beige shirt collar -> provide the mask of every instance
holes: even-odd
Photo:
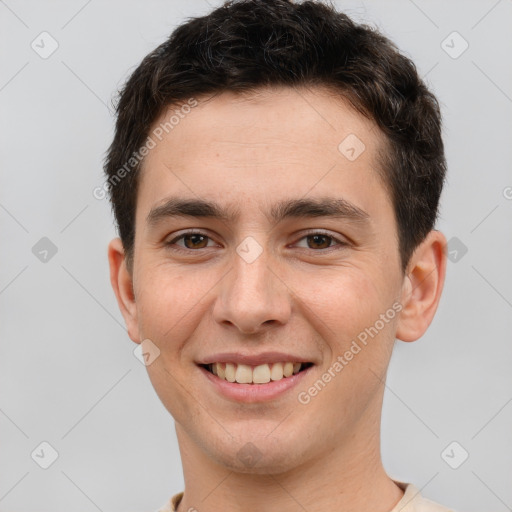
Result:
[[[421,496],[420,492],[413,484],[397,481],[394,482],[405,492],[402,498],[390,512],[455,512],[452,510]],[[181,492],[174,495],[164,507],[158,510],[158,512],[175,512],[183,496],[184,492]]]

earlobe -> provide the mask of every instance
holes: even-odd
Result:
[[[140,343],[140,337],[138,332],[137,309],[134,293],[132,276],[127,269],[124,248],[120,238],[115,238],[109,243],[108,250],[108,256],[110,271],[110,280],[121,312],[125,321],[129,337],[136,343]]]
[[[401,299],[403,307],[397,324],[396,338],[407,342],[416,340],[423,335],[432,321],[439,303],[444,283],[446,270],[446,238],[440,231],[432,230],[425,239],[415,250],[408,265],[408,271],[404,279]]]

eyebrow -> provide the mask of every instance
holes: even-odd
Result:
[[[319,198],[283,200],[273,205],[270,210],[270,214],[266,215],[268,220],[278,223],[289,218],[304,218],[329,217],[348,220],[356,223],[365,224],[370,224],[370,214],[346,200],[341,198],[324,197]],[[200,199],[189,199],[177,197],[169,197],[163,204],[153,207],[146,218],[147,224],[151,227],[168,218],[179,217],[208,218],[216,219],[226,222],[234,222],[240,217],[240,211],[231,207],[225,208],[214,202]]]

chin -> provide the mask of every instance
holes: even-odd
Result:
[[[229,470],[239,473],[259,475],[276,475],[290,471],[302,463],[305,454],[297,450],[297,446],[305,444],[288,437],[273,437],[262,435],[253,435],[246,431],[244,435],[239,436],[235,440],[230,438],[221,440],[212,447],[211,438],[204,440],[208,453],[212,459]]]
[[[260,450],[260,454],[252,461],[248,461],[243,459],[239,456],[239,452],[234,452],[218,454],[217,462],[230,470],[238,473],[260,475],[276,475],[288,472],[296,467],[299,463],[297,453],[292,456],[288,452],[278,453],[270,453]]]

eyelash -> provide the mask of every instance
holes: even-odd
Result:
[[[211,237],[205,233],[200,231],[192,230],[183,233],[176,237],[170,241],[165,243],[165,245],[175,251],[180,252],[189,253],[194,252],[198,252],[202,249],[208,249],[209,247],[198,249],[191,249],[175,246],[174,245],[177,241],[182,239],[187,236],[192,235],[198,235],[203,236],[211,240]],[[305,238],[316,235],[321,235],[331,239],[333,241],[338,242],[338,249],[343,248],[349,245],[348,243],[341,240],[335,237],[328,232],[318,231],[313,231],[305,234],[299,239],[299,241]],[[310,250],[316,252],[326,252],[334,249],[336,251],[335,246],[333,246],[323,249],[316,249],[304,248],[302,249]]]

